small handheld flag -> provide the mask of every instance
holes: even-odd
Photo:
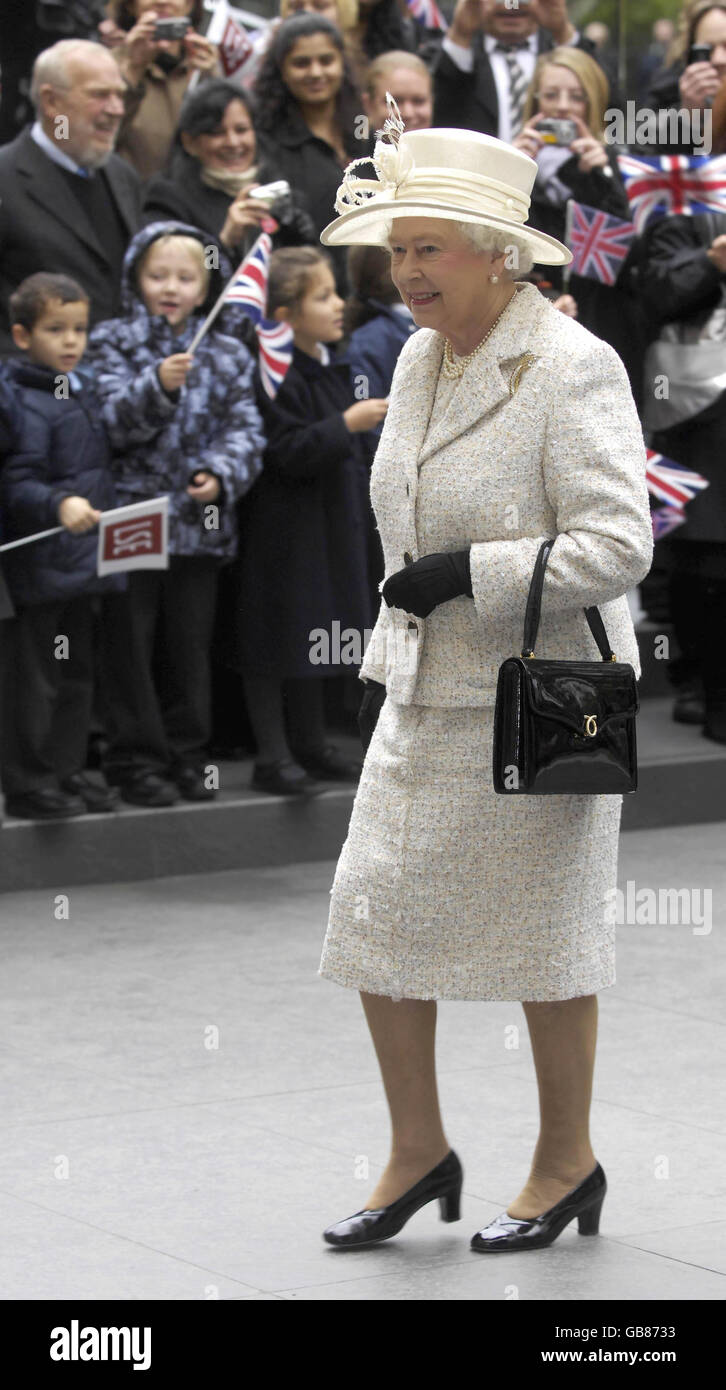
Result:
[[[419,21],[425,28],[445,32],[449,29],[447,22],[435,0],[407,0],[407,5],[415,19]]]
[[[687,518],[684,511],[673,507],[661,507],[652,511],[651,516],[653,538],[655,542],[685,522]]]
[[[131,570],[168,568],[168,495],[103,512],[99,524],[97,563],[98,576]]]
[[[649,492],[672,508],[682,509],[696,494],[709,486],[708,480],[701,475],[648,448],[646,452],[646,481]]]
[[[636,232],[640,234],[651,219],[668,214],[693,215],[707,211],[726,212],[726,154],[714,157],[674,155],[635,158],[630,155],[618,155],[618,162],[631,208]]]
[[[614,285],[623,262],[626,258],[636,234],[633,223],[569,199],[566,237],[568,245],[573,253],[573,259],[568,269],[572,273],[596,280],[610,286]]]
[[[255,326],[259,347],[259,366],[262,385],[271,400],[276,396],[292,360],[294,333],[288,323],[265,319],[269,265],[272,243],[268,234],[263,232],[258,238],[228,286],[226,293],[227,300],[242,306]]]

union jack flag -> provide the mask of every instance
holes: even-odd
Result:
[[[408,7],[415,18],[428,29],[446,32],[448,28],[447,22],[434,0],[407,0]]]
[[[567,208],[566,241],[573,253],[573,260],[569,268],[571,272],[593,279],[608,285],[614,285],[621,265],[625,258],[636,233],[632,222],[626,221],[570,199]]]
[[[226,301],[241,305],[255,326],[259,348],[259,367],[262,384],[269,397],[273,400],[279,390],[292,360],[294,335],[290,324],[266,319],[268,273],[272,243],[269,235],[264,232],[257,239],[231,281],[225,297]]]
[[[684,511],[678,508],[668,506],[655,509],[651,512],[652,531],[654,542],[666,535],[686,521],[686,516]]]
[[[708,480],[701,475],[650,449],[646,449],[646,481],[648,489],[651,494],[667,504],[669,508],[680,510],[698,493],[709,486]]]
[[[631,208],[636,233],[640,233],[652,218],[669,214],[692,215],[707,211],[726,212],[726,154],[713,157],[676,155],[636,158],[629,155],[618,155],[618,162]]]

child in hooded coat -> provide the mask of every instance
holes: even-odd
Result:
[[[211,649],[219,568],[236,556],[238,542],[236,504],[260,474],[265,439],[252,383],[256,364],[246,345],[226,331],[223,310],[191,356],[187,348],[232,269],[212,236],[183,223],[153,223],[135,236],[126,253],[122,285],[123,317],[100,323],[91,335],[90,350],[103,417],[115,450],[114,475],[120,505],[169,494],[169,570],[132,571],[127,596],[110,603],[104,630],[102,664],[109,743],[103,769],[126,801],[147,806],[172,804],[180,792],[188,800],[210,799],[215,793],[215,772],[203,768],[211,727]],[[155,629],[160,618],[165,639],[163,649],[155,647]],[[163,656],[164,700],[154,679]]]

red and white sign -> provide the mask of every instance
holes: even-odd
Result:
[[[104,512],[99,523],[97,562],[97,575],[102,575],[133,570],[168,568],[168,495]]]
[[[218,0],[206,35],[207,39],[218,46],[220,63],[226,78],[232,77],[244,67],[254,50],[254,45],[247,31],[234,16],[226,0]]]

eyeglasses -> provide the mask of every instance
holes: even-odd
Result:
[[[587,99],[585,95],[573,92],[568,89],[548,89],[535,94],[538,100],[555,101],[563,97],[575,104],[583,107],[587,105]]]

